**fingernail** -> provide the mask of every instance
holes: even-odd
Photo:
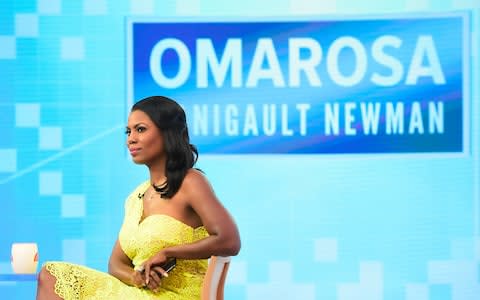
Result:
[[[165,272],[163,275],[164,277],[168,277],[168,273]]]

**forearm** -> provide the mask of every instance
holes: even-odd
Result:
[[[212,255],[221,256],[233,256],[239,253],[240,245],[240,241],[233,238],[227,239],[214,235],[210,236],[193,243],[169,247],[163,250],[164,254],[168,257],[174,257],[182,259],[205,259],[211,257]]]
[[[110,274],[123,282],[128,285],[134,286],[135,285],[134,280],[134,275],[135,269],[134,271],[133,266],[127,265],[121,262],[109,262],[109,266],[108,270],[109,274]]]

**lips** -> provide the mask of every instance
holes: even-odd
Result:
[[[131,155],[134,156],[136,156],[141,149],[139,148],[130,148],[129,150]]]

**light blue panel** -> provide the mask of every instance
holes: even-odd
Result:
[[[40,127],[40,103],[31,103],[29,104],[15,104],[15,127]]]
[[[34,14],[16,14],[15,17],[15,36],[18,37],[37,37],[38,35],[39,30],[38,21],[38,15]]]
[[[457,238],[459,239],[454,239],[451,244],[452,259],[461,260],[473,260],[475,257],[474,253],[475,249],[475,244],[473,239],[469,238]]]
[[[429,8],[433,10],[442,10],[449,9],[453,8],[452,3],[453,2],[457,0],[440,0],[438,1],[430,1],[430,5]]]
[[[4,274],[8,274],[13,272],[11,262],[9,261],[7,262],[0,262],[0,273]]]
[[[228,284],[237,285],[243,285],[247,283],[247,276],[248,270],[247,263],[244,261],[232,261],[230,264],[228,276],[227,278]]]
[[[62,128],[60,127],[40,127],[39,130],[39,149],[42,150],[58,150],[62,148]]]
[[[61,198],[62,211],[61,213],[62,217],[66,218],[79,217],[85,217],[86,213],[86,204],[85,197],[82,195],[76,195],[64,194]]]
[[[153,15],[155,11],[155,1],[153,0],[146,0],[144,1],[130,1],[130,11],[129,11],[131,15]]]
[[[85,20],[79,14],[63,15],[56,16],[43,16],[40,21],[40,26],[41,34],[42,38],[60,38],[64,36],[77,36],[83,33],[83,24]]]
[[[48,15],[57,15],[61,13],[62,7],[62,1],[60,0],[37,0],[37,9],[38,13]]]
[[[200,1],[200,11],[202,15],[209,16],[244,16],[248,17],[261,15],[266,16],[278,15],[285,16],[289,14],[290,6],[289,7],[290,1],[286,0],[272,1],[274,0],[263,1],[259,2],[254,0],[246,0],[241,2],[233,1]]]
[[[0,149],[0,157],[2,158],[0,162],[0,172],[15,172],[17,169],[17,153],[16,149]]]
[[[81,37],[64,37],[59,41],[61,42],[60,51],[60,56],[62,60],[82,60],[85,58],[84,39]]]
[[[58,195],[62,194],[62,173],[57,171],[45,171],[39,173],[39,194],[43,196],[47,196]]]
[[[104,15],[108,13],[108,7],[107,5],[108,1],[106,0],[84,0],[83,3],[83,14],[86,15]]]
[[[406,294],[405,299],[408,300],[426,300],[430,299],[429,296],[429,286],[425,284],[407,284],[406,289]]]
[[[168,1],[164,2],[154,1],[155,3],[155,8],[154,15],[157,16],[176,16],[176,7],[179,3],[181,1]]]
[[[82,15],[83,9],[83,2],[85,1],[62,1],[61,5],[62,7],[62,15]]]
[[[370,14],[368,13],[383,12],[396,13],[400,12],[405,9],[405,0],[389,1],[383,1],[371,0],[359,2],[355,1],[343,0],[336,0],[338,12],[345,12],[350,14],[355,13]]]
[[[62,259],[65,261],[73,263],[82,264],[84,265],[86,261],[86,256],[85,249],[86,247],[85,240],[76,240],[70,239],[72,240],[63,240],[62,245]]]
[[[447,300],[453,299],[452,294],[451,287],[447,285],[431,285],[430,288],[429,292],[430,294],[430,298],[428,299],[443,300]]]
[[[337,288],[338,292],[338,299],[344,300],[365,299],[383,299],[383,266],[380,262],[361,262],[359,270],[359,282],[351,283],[340,283]]]
[[[335,262],[338,258],[338,244],[336,239],[330,238],[321,238],[314,241],[314,257],[315,261],[320,262]]]
[[[16,57],[16,40],[14,36],[12,35],[7,35],[5,36],[0,36],[0,43],[2,46],[0,49],[0,59],[15,59]]]
[[[269,282],[263,283],[247,284],[247,295],[246,299],[263,299],[271,297],[275,299],[292,299],[297,298],[309,300],[316,299],[316,295],[315,286],[312,284],[302,284],[294,282],[291,277],[292,265],[288,262],[271,262],[269,269]]]
[[[189,16],[196,15],[200,14],[200,6],[201,0],[189,0],[187,1],[177,2],[176,5],[176,14]]]

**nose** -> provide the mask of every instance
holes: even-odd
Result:
[[[133,144],[137,143],[136,142],[136,139],[133,133],[130,133],[127,137],[127,138],[126,142],[127,146]]]

